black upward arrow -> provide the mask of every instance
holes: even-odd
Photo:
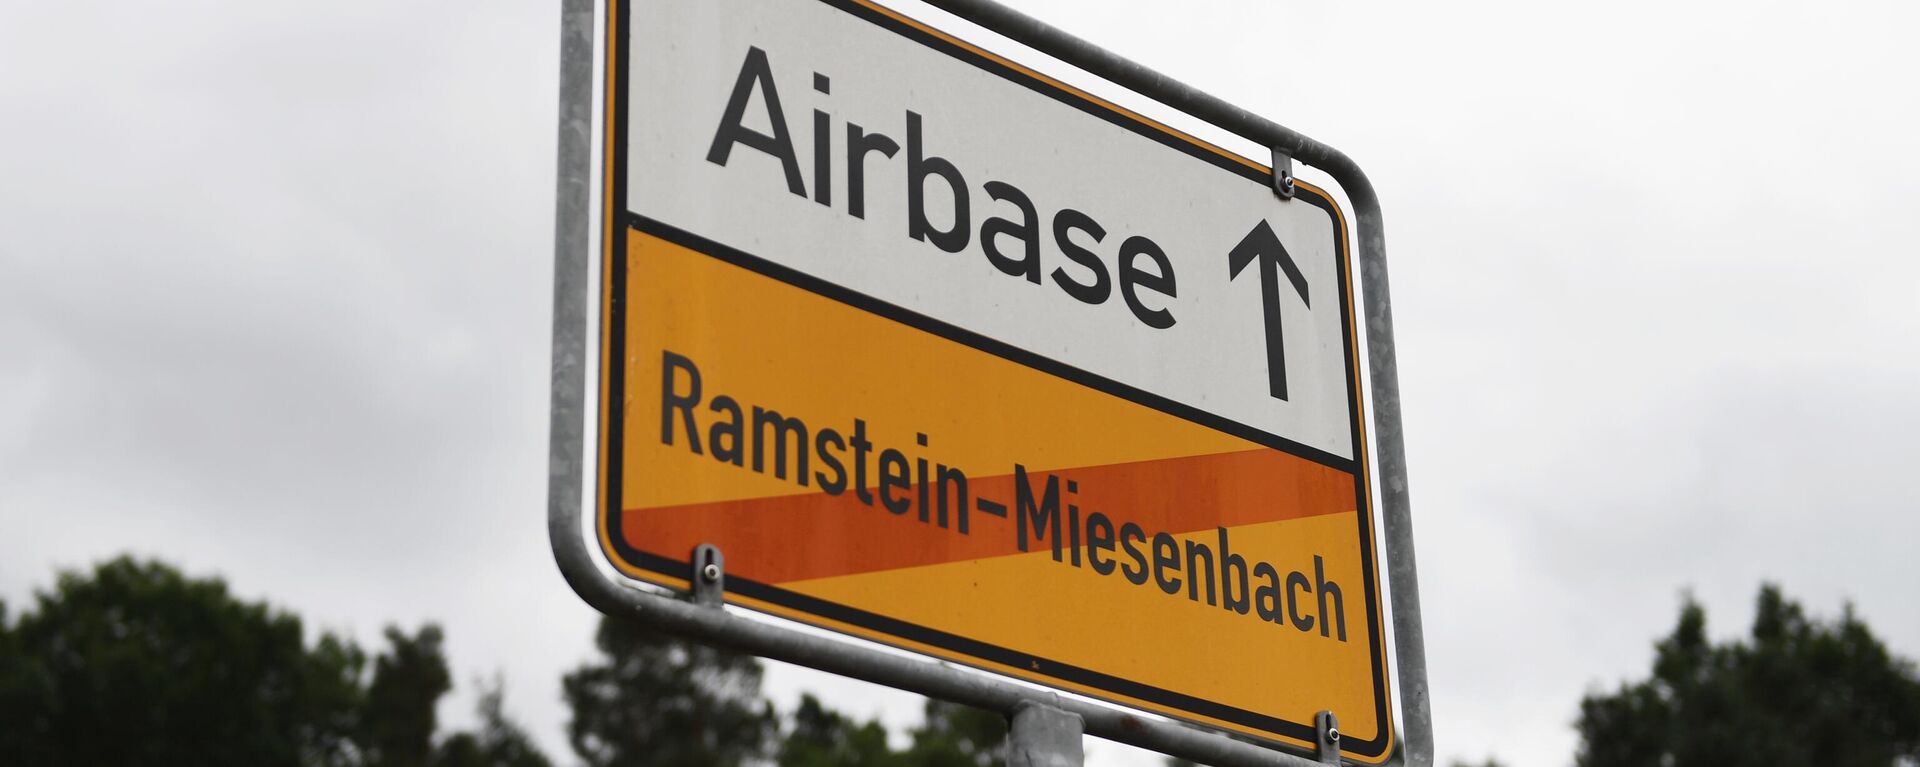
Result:
[[[1260,268],[1271,396],[1284,401],[1288,399],[1279,287],[1279,275],[1283,272],[1304,304],[1310,309],[1310,302],[1307,281],[1268,223],[1263,220],[1230,251],[1230,280],[1235,279],[1252,261],[1259,260]]]

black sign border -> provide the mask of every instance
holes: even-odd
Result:
[[[1350,435],[1357,459],[1343,458],[1059,362],[857,292],[630,211],[627,206],[627,127],[631,121],[626,88],[619,75],[630,71],[631,0],[608,0],[607,154],[605,244],[601,417],[600,538],[614,562],[684,583],[691,561],[636,549],[611,531],[620,527],[624,412],[625,365],[611,362],[625,359],[627,229],[635,230],[920,330],[1184,419],[1348,473],[1355,478],[1355,498],[1362,503],[1358,520],[1377,736],[1366,741],[1343,736],[1340,750],[1366,758],[1382,757],[1392,741],[1372,523],[1372,504],[1355,358],[1358,339],[1353,327],[1349,248],[1344,215],[1330,195],[1309,185],[1300,185],[1295,199],[1325,210],[1334,226]],[[728,591],[756,600],[954,653],[957,663],[972,658],[1242,726],[1310,744],[1317,738],[1315,727],[1205,700],[845,606],[729,574]],[[858,0],[815,0],[1263,186],[1272,180],[1265,172],[1206,148],[1194,140],[918,26]]]

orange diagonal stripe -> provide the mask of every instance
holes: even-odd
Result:
[[[633,509],[622,515],[622,533],[631,547],[681,559],[700,543],[711,543],[723,550],[731,573],[771,584],[1017,554],[1016,477],[1006,475],[968,478],[969,504],[981,497],[1007,506],[1005,519],[969,508],[966,534],[959,533],[960,516],[951,500],[947,528],[938,525],[936,500],[924,523],[917,509],[917,487],[895,493],[916,503],[916,507],[898,516],[888,511],[875,493],[872,504],[863,503],[851,488],[839,496],[817,493]],[[1131,521],[1150,536],[1157,532],[1180,533],[1355,511],[1352,476],[1278,451],[1263,449],[1059,470],[1062,515],[1077,504],[1082,525],[1092,512],[1104,513],[1117,528]],[[1044,492],[1047,470],[1029,470],[1028,479],[1037,500]],[[1051,547],[1048,542],[1029,542],[1029,551]],[[1077,482],[1078,493],[1068,492],[1067,481]]]

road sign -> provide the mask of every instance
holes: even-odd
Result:
[[[1345,216],[1330,194],[1304,183],[1290,200],[1273,193],[1271,170],[865,0],[620,0],[608,8],[597,532],[608,559],[631,579],[687,589],[693,548],[709,543],[725,554],[727,602],[1007,675],[1244,734],[1311,747],[1317,711],[1338,714],[1347,759],[1384,762],[1393,744]]]

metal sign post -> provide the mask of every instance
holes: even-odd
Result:
[[[562,574],[593,607],[687,637],[1009,714],[1011,764],[1079,764],[1082,732],[1212,764],[1431,764],[1431,744],[1380,213],[1370,184],[1345,155],[988,1],[933,0],[931,4],[1156,101],[1273,148],[1273,167],[1255,165],[865,0],[771,0],[722,7],[693,0],[568,0],[564,3],[549,530]],[[1365,323],[1354,322],[1344,213],[1330,194],[1292,179],[1295,160],[1330,172],[1353,205]],[[730,603],[974,667],[963,669],[777,627],[727,612]],[[1367,327],[1373,418],[1362,415],[1357,324]],[[1394,653],[1387,653],[1375,561],[1389,577]],[[606,564],[608,577],[582,534],[589,519]],[[1369,471],[1379,471],[1380,515],[1373,515]],[[640,582],[688,594],[688,601],[633,587]],[[1373,552],[1373,524],[1383,526],[1384,557]],[[1398,694],[1390,696],[1386,665],[1397,664]],[[1009,677],[1087,697],[1060,696]]]

